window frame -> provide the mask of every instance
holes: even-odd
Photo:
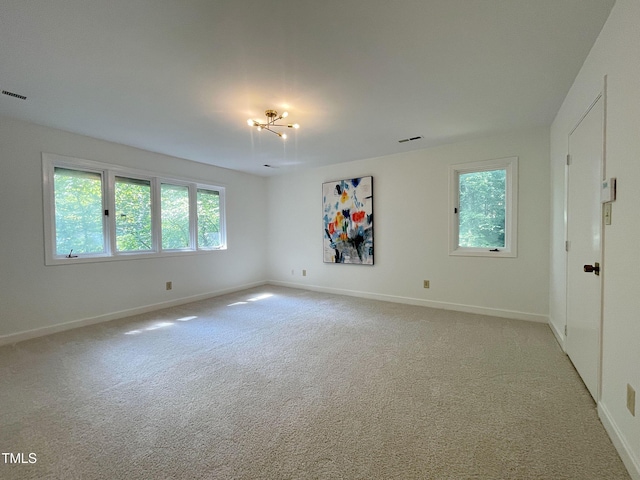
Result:
[[[195,230],[193,223],[195,215],[196,206],[195,199],[195,189],[191,188],[193,184],[183,181],[163,177],[158,179],[157,185],[160,222],[158,226],[160,231],[159,240],[160,238],[159,248],[165,252],[183,252],[197,249],[197,227]],[[162,202],[162,185],[164,184],[176,187],[186,187],[189,204],[189,210],[188,214],[189,220],[189,231],[188,246],[183,248],[170,248],[172,249],[162,247],[162,212],[161,208]]]
[[[449,202],[450,221],[449,226],[449,256],[503,257],[517,257],[517,238],[518,186],[518,156],[452,165],[449,166],[450,197]],[[505,247],[495,251],[489,248],[465,247],[459,245],[459,223],[460,191],[459,179],[461,174],[491,171],[504,169],[506,173],[505,186]]]
[[[200,232],[199,231],[199,222],[200,218],[198,214],[198,192],[202,190],[209,192],[215,192],[218,197],[218,211],[222,213],[224,206],[224,192],[220,191],[219,187],[206,186],[199,184],[195,190],[195,201],[192,203],[195,217],[196,226],[198,227],[196,230],[196,235],[194,241],[198,246],[198,250],[219,250],[221,247],[213,246],[200,246],[198,240]],[[219,233],[221,245],[226,245],[226,234],[224,234],[224,228],[221,220],[219,223]]]
[[[42,152],[43,172],[43,202],[45,265],[61,265],[147,258],[155,258],[184,255],[204,254],[227,249],[226,224],[225,186],[202,182],[184,177],[170,177],[149,172],[116,165]],[[56,254],[55,194],[54,175],[56,167],[98,173],[102,178],[102,208],[110,213],[103,216],[103,230],[105,249],[104,253],[95,254],[63,255]],[[152,249],[144,251],[121,251],[117,250],[115,207],[115,188],[116,176],[147,181],[151,183],[151,217]],[[160,191],[162,183],[188,187],[189,196],[189,247],[184,249],[162,249],[161,212],[161,195]],[[221,243],[219,247],[202,247],[198,246],[197,197],[197,189],[217,191],[219,195],[219,226]]]
[[[158,251],[158,237],[154,231],[157,223],[156,218],[157,205],[156,200],[157,196],[154,185],[154,177],[149,175],[135,174],[129,171],[119,170],[109,170],[110,175],[108,179],[109,191],[110,195],[108,199],[109,210],[114,215],[109,215],[110,219],[113,223],[113,228],[109,229],[108,233],[110,238],[111,251],[114,256],[121,256],[125,257],[138,256],[148,256]],[[150,250],[129,251],[123,250],[118,250],[117,245],[117,228],[116,230],[117,214],[115,194],[116,177],[127,178],[134,180],[150,181],[151,199],[151,224],[152,246]]]

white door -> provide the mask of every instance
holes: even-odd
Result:
[[[600,96],[569,137],[568,198],[568,233],[567,286],[567,324],[566,351],[592,396],[597,402],[600,365],[601,310],[601,276],[597,274],[602,265],[601,253],[602,211],[600,200],[604,138],[603,119],[603,100]]]

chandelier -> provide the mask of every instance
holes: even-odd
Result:
[[[286,140],[287,134],[272,130],[273,127],[284,127],[297,129],[300,127],[298,123],[292,124],[277,124],[276,122],[288,116],[288,112],[284,111],[280,116],[276,110],[269,109],[265,111],[266,122],[252,119],[247,120],[247,124],[252,127],[256,127],[258,131],[267,130]]]

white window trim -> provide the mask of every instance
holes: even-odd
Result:
[[[42,156],[43,168],[43,192],[45,265],[64,265],[158,257],[165,257],[185,255],[208,254],[215,251],[227,249],[225,191],[225,186],[202,183],[194,179],[184,178],[168,177],[141,170],[127,168],[121,166],[43,152]],[[102,203],[103,209],[109,209],[110,216],[103,215],[104,229],[105,253],[95,254],[85,254],[70,258],[56,253],[54,173],[55,167],[60,167],[95,172],[102,175],[103,185]],[[115,203],[114,188],[116,176],[148,180],[151,182],[153,250],[148,251],[117,251],[115,240]],[[168,183],[187,186],[189,190],[190,208],[190,245],[188,249],[172,250],[162,250],[161,242],[160,183]],[[221,247],[197,247],[197,226],[196,191],[200,188],[219,192],[220,229]]]
[[[115,192],[115,181],[116,177],[123,177],[149,181],[151,185],[151,205],[152,227],[152,249],[145,251],[118,251],[116,240],[116,231],[115,226],[107,231],[111,248],[112,255],[115,257],[123,257],[148,256],[156,253],[160,250],[158,243],[159,237],[155,231],[157,222],[156,219],[159,204],[156,189],[156,181],[154,177],[148,174],[138,174],[131,171],[123,170],[119,169],[110,169],[107,181],[107,192]],[[109,217],[116,221],[115,213],[116,215],[115,195],[109,195],[107,201],[109,211],[114,213]]]
[[[158,203],[159,206],[161,203],[162,191],[161,193],[162,184],[188,188],[189,208],[189,219],[190,229],[189,244],[186,248],[168,249],[162,249],[161,241],[158,248],[165,252],[182,252],[195,250],[195,247],[197,243],[197,232],[195,228],[193,228],[194,222],[197,222],[196,210],[196,188],[190,188],[192,184],[188,182],[163,177],[159,177],[156,184]],[[160,233],[162,229],[162,215],[159,207],[158,210],[159,216],[157,225]],[[161,240],[161,235],[157,237]]]
[[[449,255],[456,256],[503,257],[517,257],[517,247],[518,177],[518,156],[506,158],[452,165],[449,168],[450,196],[449,205],[450,217],[449,240]],[[459,223],[458,219],[459,203],[459,174],[484,171],[498,170],[500,169],[506,170],[505,215],[505,248],[495,251],[485,248],[460,247],[458,243],[459,237]]]

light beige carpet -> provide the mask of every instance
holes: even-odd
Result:
[[[153,313],[79,329],[0,348],[0,449],[4,452],[36,453],[36,464],[5,464],[0,456],[0,479],[553,479],[615,479],[630,478],[597,416],[595,405],[546,325],[275,287],[263,287]]]

